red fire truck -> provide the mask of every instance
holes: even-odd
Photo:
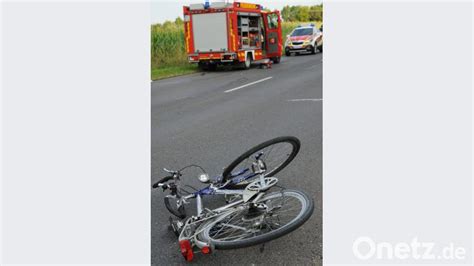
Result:
[[[193,4],[183,7],[185,34],[185,43],[189,62],[198,64],[203,69],[213,70],[219,65],[229,64],[238,65],[246,69],[250,68],[251,63],[271,60],[275,63],[279,63],[282,52],[281,20],[279,11],[265,11],[261,5],[248,3],[236,2],[231,3],[217,2],[211,3],[207,2],[203,4]]]

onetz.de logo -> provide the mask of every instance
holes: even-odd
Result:
[[[420,241],[417,237],[413,237],[409,242],[398,242],[394,243],[386,242],[378,242],[371,238],[366,236],[356,238],[352,246],[352,250],[355,257],[361,260],[372,260],[376,259],[383,260],[391,259],[396,260],[407,260],[411,259],[420,260],[464,260],[466,257],[466,249],[463,247],[457,246],[452,243],[439,247],[434,242]]]

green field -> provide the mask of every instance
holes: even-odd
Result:
[[[187,60],[187,56],[185,52],[184,31],[184,27],[181,21],[175,22],[166,22],[162,24],[156,24],[151,26],[151,79],[153,80],[191,73],[199,71],[195,65],[188,64]],[[287,35],[297,26],[307,24],[312,22],[282,22],[282,29],[283,43],[285,40]],[[319,27],[322,22],[313,22]]]

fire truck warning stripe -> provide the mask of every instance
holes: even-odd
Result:
[[[186,46],[186,50],[189,54],[191,52],[189,48],[190,46],[189,40],[190,38],[190,22],[187,22],[186,40],[185,44]]]
[[[233,50],[234,51],[236,50],[235,45],[235,38],[233,28],[232,21],[229,13],[228,21],[230,22],[229,25],[229,30],[231,34],[231,42]]]
[[[261,79],[244,85],[231,89],[224,91],[224,93],[226,93],[238,90],[255,84],[271,79],[273,77],[266,77],[268,78]]]

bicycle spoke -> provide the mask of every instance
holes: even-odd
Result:
[[[217,235],[221,232],[224,227],[222,227],[219,231],[214,234]],[[235,219],[235,216],[239,213],[235,214],[233,218],[231,218],[231,221],[234,217]]]
[[[273,149],[276,145],[271,145],[271,148],[269,152],[265,155],[264,160],[266,160],[269,156],[269,155]]]

